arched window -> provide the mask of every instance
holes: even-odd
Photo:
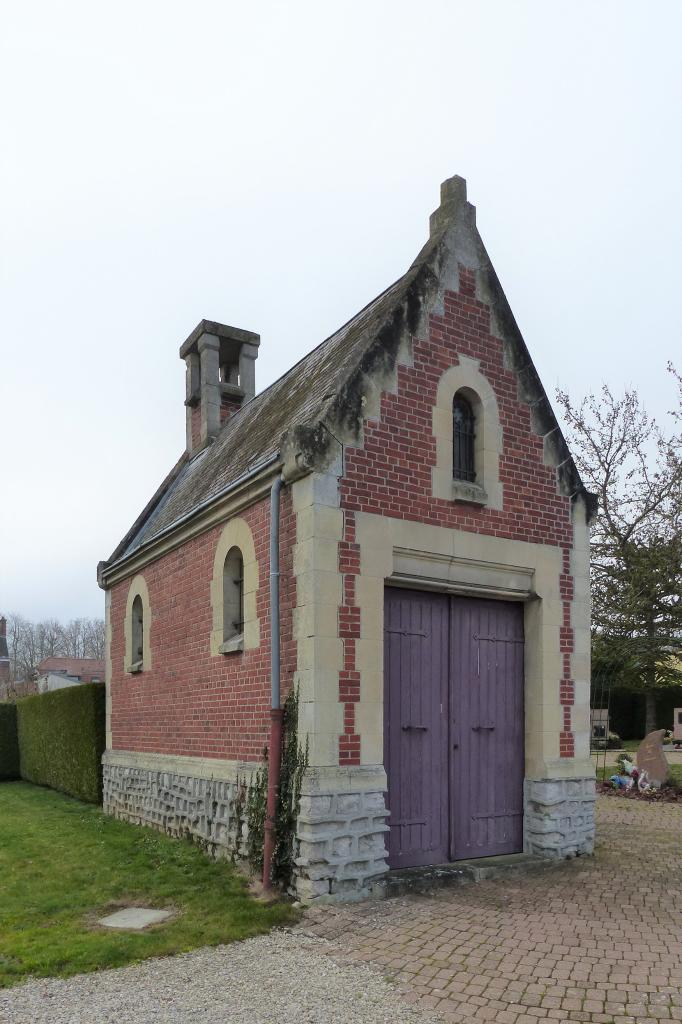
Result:
[[[152,622],[152,617],[148,587],[143,575],[138,575],[131,581],[126,602],[124,625],[124,654],[123,665],[125,673],[137,673],[151,670],[152,664],[150,633]]]
[[[453,403],[453,477],[458,480],[474,482],[476,478],[474,446],[475,436],[475,419],[471,403],[459,393],[454,396]]]
[[[439,380],[435,404],[432,413],[433,433],[436,444],[436,462],[432,469],[432,493],[434,498],[488,507],[497,510],[504,508],[504,493],[499,474],[499,465],[503,439],[496,394],[490,383],[480,371],[479,361],[459,354],[457,361],[446,370]]]
[[[226,556],[223,568],[223,643],[241,636],[244,630],[244,569],[242,553],[238,547],[232,547]]]
[[[143,641],[144,634],[143,605],[141,596],[138,594],[134,599],[132,607],[132,667],[142,667],[144,646]]]
[[[243,651],[258,649],[260,642],[260,621],[257,614],[257,601],[259,582],[259,570],[251,529],[244,519],[238,517],[228,521],[221,530],[216,543],[210,587],[211,619],[210,650],[213,657],[236,654]]]

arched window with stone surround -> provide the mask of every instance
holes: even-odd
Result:
[[[210,588],[211,618],[212,624],[210,642],[211,655],[215,657],[257,649],[260,644],[260,622],[257,612],[257,603],[259,580],[259,567],[251,528],[244,519],[237,517],[228,521],[220,532],[216,543]]]
[[[435,404],[433,408],[433,431],[436,443],[436,462],[432,469],[432,493],[435,498],[484,506],[499,510],[503,508],[503,488],[499,474],[499,463],[503,438],[496,395],[490,383],[480,371],[479,361],[460,354],[456,362],[443,373],[438,384]]]
[[[242,553],[238,547],[234,546],[227,553],[223,567],[223,642],[234,640],[242,636],[244,629],[244,565]]]
[[[475,416],[471,402],[459,391],[453,398],[453,479],[472,482],[476,481],[475,449]]]
[[[152,661],[151,656],[150,630],[151,624],[151,607],[147,585],[143,575],[137,575],[131,582],[127,598],[124,625],[125,652],[124,657],[124,672],[137,673],[150,670]]]

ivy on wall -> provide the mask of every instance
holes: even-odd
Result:
[[[263,752],[263,765],[255,774],[251,786],[246,789],[246,822],[247,826],[246,849],[246,857],[252,871],[257,874],[262,873],[263,865],[263,851],[267,802],[268,768],[268,752],[266,747]]]
[[[292,883],[296,850],[296,828],[300,806],[302,780],[308,764],[308,747],[302,748],[298,741],[298,717],[299,699],[298,692],[291,690],[285,702],[283,712],[282,753],[280,771],[280,781],[276,811],[276,841],[273,859],[272,881],[286,890]],[[252,871],[259,874],[263,868],[263,849],[267,803],[268,773],[268,752],[266,748],[263,752],[263,763],[256,773],[249,787],[244,780],[239,784],[235,807],[239,836],[243,820],[247,826],[245,849],[246,858]]]
[[[299,699],[298,691],[292,690],[285,701],[283,723],[282,756],[280,774],[280,783],[276,815],[276,842],[273,860],[273,882],[282,886],[285,890],[289,888],[293,877],[294,863],[296,852],[296,830],[300,806],[301,790],[304,773],[308,765],[308,743],[303,750],[298,741],[298,721]]]

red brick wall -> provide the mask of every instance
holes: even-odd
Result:
[[[240,410],[242,405],[242,399],[233,398],[227,395],[221,395],[220,421],[221,425],[232,415]]]
[[[114,749],[221,758],[259,760],[268,735],[270,699],[269,562],[269,501],[265,499],[241,514],[252,530],[261,575],[257,600],[261,642],[257,650],[216,657],[210,656],[210,634],[212,627],[210,588],[216,546],[222,527],[217,527],[146,566],[142,572],[147,583],[151,607],[151,670],[135,675],[124,674],[124,618],[130,580],[114,585],[111,596],[112,658],[112,745]],[[289,690],[295,667],[296,652],[292,629],[292,615],[296,592],[292,569],[295,522],[288,490],[282,493],[281,540],[282,684],[284,694]]]
[[[199,447],[201,440],[201,407],[199,403],[192,407],[191,418],[192,451]]]
[[[564,665],[560,696],[564,711],[564,728],[560,737],[561,756],[572,756],[571,707],[573,703],[573,684],[570,673],[570,654],[573,649],[573,634],[570,624],[570,599],[573,587],[568,568],[572,538],[570,499],[557,494],[556,469],[543,464],[543,440],[531,431],[529,407],[517,399],[517,376],[503,365],[502,341],[490,334],[490,308],[475,298],[474,275],[460,266],[460,292],[445,292],[443,316],[431,316],[428,335],[414,340],[414,366],[399,366],[397,394],[386,393],[382,398],[380,419],[365,422],[363,447],[345,449],[346,473],[341,486],[341,502],[345,512],[346,533],[340,548],[340,571],[344,572],[344,603],[340,610],[346,654],[339,699],[345,704],[345,733],[340,742],[341,763],[359,763],[359,740],[354,731],[354,703],[360,698],[355,667],[355,643],[358,626],[354,613],[354,580],[360,560],[354,536],[354,512],[361,511],[495,536],[562,547],[564,566],[561,582],[564,599],[564,626],[560,634]],[[458,353],[480,361],[480,370],[496,393],[504,442],[499,469],[504,491],[504,509],[500,510],[433,498],[431,469],[436,463],[436,444],[432,429],[432,414],[440,378],[456,362]]]

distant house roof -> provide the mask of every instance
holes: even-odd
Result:
[[[42,675],[52,672],[77,677],[83,682],[91,682],[95,680],[104,681],[105,675],[104,661],[97,659],[82,659],[52,656],[42,660],[37,667],[38,674]]]

